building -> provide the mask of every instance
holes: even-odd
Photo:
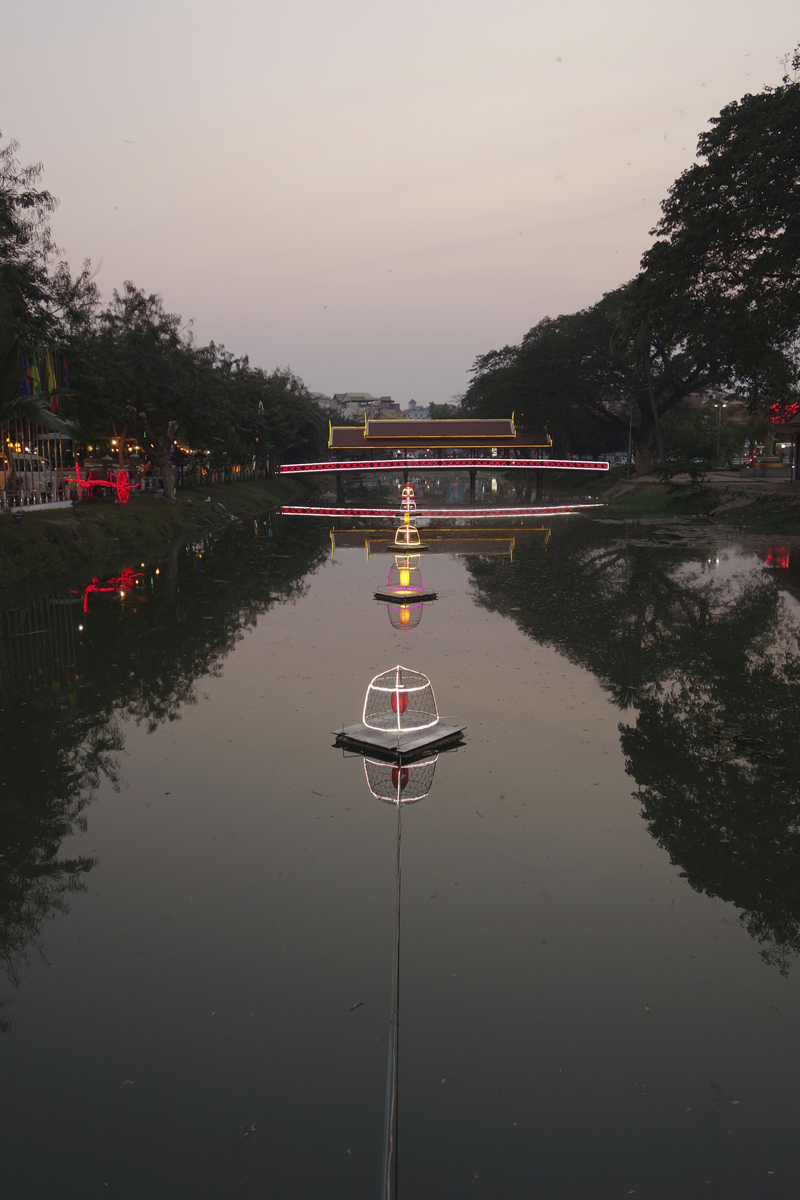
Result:
[[[423,407],[417,404],[415,400],[411,399],[404,414],[406,420],[430,420],[430,410],[428,406]]]
[[[391,396],[384,396],[376,397],[369,393],[335,393],[332,398],[333,404],[330,409],[345,419],[360,419],[367,417],[386,419],[399,419],[403,417],[399,404],[392,401]]]

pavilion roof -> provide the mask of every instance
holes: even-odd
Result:
[[[436,420],[366,420],[363,427],[343,426],[330,426],[329,449],[358,450],[375,449],[381,451],[396,449],[445,448],[510,448],[514,449],[549,448],[553,443],[547,434],[530,437],[518,436],[513,419],[463,419],[459,418]]]

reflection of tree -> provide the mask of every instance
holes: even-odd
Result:
[[[120,717],[146,722],[151,732],[162,721],[178,719],[182,705],[196,703],[196,687],[201,677],[216,673],[246,628],[273,605],[297,599],[307,586],[303,579],[325,559],[325,531],[293,529],[290,536],[254,539],[248,527],[229,530],[214,540],[169,555],[145,571],[141,585],[125,598],[115,593],[93,596],[88,615],[82,612],[82,589],[73,597],[53,597],[4,611],[0,625],[0,968],[15,987],[32,952],[40,950],[43,924],[57,913],[69,912],[69,895],[85,890],[85,875],[96,860],[86,856],[59,858],[62,841],[86,828],[83,812],[102,776],[118,786],[118,753],[124,748]]]
[[[662,544],[602,540],[594,530],[574,528],[553,541],[546,556],[531,549],[520,549],[513,565],[491,560],[473,560],[470,567],[480,604],[512,615],[530,636],[552,645],[597,675],[621,709],[637,710],[635,722],[620,726],[628,772],[635,778],[650,831],[695,889],[728,900],[741,909],[743,926],[764,946],[762,956],[786,972],[788,956],[800,953],[800,799],[796,783],[800,766],[800,713],[797,706],[800,659],[795,603],[753,557],[742,557],[733,573],[724,561],[718,576],[714,559],[662,539]]]

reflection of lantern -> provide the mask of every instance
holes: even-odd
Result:
[[[387,606],[390,622],[393,628],[402,630],[416,628],[420,622],[424,605],[422,603],[410,604],[388,604]]]
[[[388,803],[410,803],[423,799],[431,791],[438,755],[434,757],[402,765],[393,764],[364,757],[365,773],[369,789],[376,798]]]
[[[422,577],[419,565],[419,555],[404,556],[396,555],[394,564],[390,567],[387,579],[387,587],[398,590],[419,591],[422,587]]]
[[[366,728],[380,731],[406,733],[427,729],[437,724],[439,720],[434,694],[429,679],[423,674],[398,665],[374,678],[368,688],[365,700],[362,720]]]

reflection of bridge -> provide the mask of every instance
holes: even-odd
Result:
[[[415,518],[441,517],[455,519],[491,519],[501,517],[538,517],[573,514],[581,510],[603,506],[599,503],[583,503],[555,506],[526,506],[504,507],[494,506],[480,509],[458,508],[443,508],[435,509],[419,508],[415,510]],[[281,506],[281,514],[287,516],[324,516],[348,518],[397,518],[399,514],[395,508],[332,507],[297,505]]]
[[[513,552],[519,540],[527,544],[531,541],[540,542],[546,549],[551,533],[549,526],[515,529],[513,537],[506,529],[431,529],[428,542],[428,554],[460,556],[472,555],[513,557]],[[387,548],[385,532],[371,529],[341,529],[331,528],[330,535],[332,556],[340,549],[366,549],[368,557],[394,551]]]

